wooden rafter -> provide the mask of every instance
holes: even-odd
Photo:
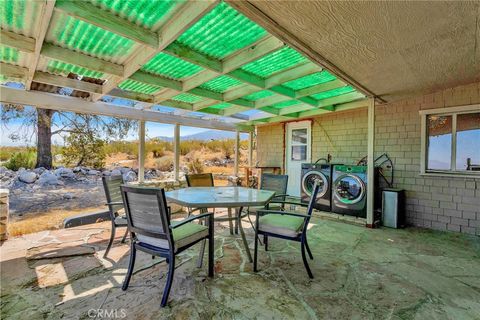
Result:
[[[118,85],[137,71],[148,61],[174,41],[187,29],[213,8],[218,2],[217,0],[207,0],[203,1],[198,1],[186,2],[183,6],[158,32],[159,41],[157,47],[153,48],[146,46],[141,46],[127,61],[124,66],[124,74],[120,77],[113,77],[109,78],[107,83],[104,87],[103,94],[107,94]],[[99,100],[102,95],[96,95],[93,100]]]
[[[6,30],[0,29],[0,44],[6,46],[15,48],[22,52],[29,53],[35,53],[35,39],[31,38],[18,34]]]
[[[85,1],[78,1],[58,0],[55,9],[75,18],[109,31],[154,49],[158,47],[159,41],[157,34],[128,21],[110,12],[96,7],[89,2]]]
[[[48,0],[43,2],[43,3],[40,7],[39,17],[40,17],[37,28],[35,39],[35,47],[29,65],[27,77],[25,82],[25,86],[26,90],[30,90],[31,85],[33,78],[35,72],[37,67],[44,40],[49,27],[50,22],[53,12],[55,5],[55,0]]]
[[[0,87],[0,102],[34,106],[40,106],[43,108],[80,113],[94,114],[101,115],[139,120],[175,124],[177,123],[182,125],[230,131],[240,130],[241,131],[248,131],[252,128],[213,120],[209,120],[190,118],[147,110],[141,110],[129,107],[123,107],[101,102],[92,102],[77,98],[33,91],[26,92],[22,90]]]

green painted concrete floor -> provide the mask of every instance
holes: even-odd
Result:
[[[139,252],[135,271],[129,289],[125,292],[120,289],[128,260],[128,245],[119,244],[121,231],[107,260],[101,258],[109,235],[109,223],[102,223],[78,228],[43,232],[8,240],[1,246],[1,319],[89,319],[93,318],[154,319],[480,319],[480,238],[413,228],[398,230],[382,228],[373,230],[340,222],[314,218],[308,236],[314,259],[310,264],[316,279],[310,280],[304,270],[298,244],[271,238],[269,252],[265,252],[262,246],[259,255],[259,273],[252,273],[252,266],[247,260],[241,240],[238,236],[231,236],[226,225],[216,225],[216,274],[213,280],[206,277],[206,267],[199,269],[195,268],[199,244],[178,256],[176,272],[168,306],[162,310],[159,306],[165,280],[166,265],[163,260]],[[246,222],[247,237],[253,247],[253,233]]]

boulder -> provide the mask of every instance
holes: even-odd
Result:
[[[59,185],[63,184],[59,180],[57,176],[51,172],[47,170],[48,171],[43,172],[40,176],[36,183],[43,186],[44,185]]]
[[[135,181],[137,180],[137,176],[135,172],[131,171],[128,172],[124,174],[123,175],[123,180],[126,182],[130,182]]]
[[[27,183],[33,183],[37,180],[38,176],[35,172],[31,171],[23,170],[18,176],[19,181],[21,181]]]
[[[74,198],[74,195],[71,193],[66,193],[64,194],[63,195],[63,199],[69,200]]]
[[[102,175],[105,176],[111,176],[111,171],[107,170],[106,170],[102,172]]]
[[[122,175],[122,174],[121,170],[117,169],[114,169],[110,171],[112,177],[113,176],[117,176]]]
[[[40,175],[47,169],[43,167],[39,167],[32,170],[32,171],[39,175]]]
[[[132,169],[127,167],[124,167],[120,168],[120,170],[123,175],[131,171],[132,171]]]
[[[100,172],[98,170],[90,169],[89,171],[88,169],[87,175],[98,175]]]
[[[75,175],[71,169],[62,167],[55,170],[54,171],[54,172],[57,177],[66,178],[75,178]]]

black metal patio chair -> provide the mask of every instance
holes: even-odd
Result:
[[[175,268],[175,256],[202,240],[208,239],[209,244],[208,249],[209,254],[208,277],[214,277],[214,248],[213,215],[209,213],[204,213],[196,216],[192,216],[180,222],[171,223],[167,206],[164,189],[152,188],[143,188],[123,186],[121,188],[131,239],[130,259],[127,273],[122,286],[122,291],[127,289],[133,272],[137,250],[156,256],[164,257],[169,265],[167,280],[161,302],[161,308],[166,305],[172,284]],[[191,222],[198,219],[208,219],[207,226]]]
[[[293,212],[289,212],[280,210],[270,210],[262,209],[256,211],[255,232],[254,259],[254,272],[257,272],[258,238],[260,234],[264,235],[265,249],[267,252],[268,248],[268,237],[272,237],[301,242],[301,252],[304,265],[310,278],[313,278],[313,275],[308,264],[305,254],[305,249],[308,253],[309,257],[313,260],[313,256],[308,245],[307,238],[307,232],[308,226],[314,206],[316,197],[318,193],[320,186],[315,183],[306,214],[301,214]]]
[[[111,231],[109,242],[103,257],[107,256],[110,250],[114,240],[116,231],[116,228],[122,227],[126,228],[127,226],[127,222],[124,210],[124,206],[121,193],[120,187],[124,182],[122,176],[118,175],[119,176],[103,176],[102,179],[103,184],[107,202],[106,204],[108,207],[112,226]],[[128,233],[128,229],[126,229],[125,233],[121,241],[124,244]]]

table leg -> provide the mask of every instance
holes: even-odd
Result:
[[[197,263],[197,268],[201,268],[203,264],[204,252],[205,252],[206,240],[202,240],[201,243],[200,252],[199,250],[199,255]],[[212,217],[212,226],[214,223],[214,214]],[[203,221],[204,226],[206,223],[205,218]]]
[[[233,231],[232,214],[232,208],[228,208],[227,210],[228,210],[229,225],[230,235],[233,235]]]
[[[249,261],[249,262],[253,262],[252,258],[246,238],[242,225],[241,221],[241,217],[243,209],[243,207],[241,207],[237,209],[237,221],[240,232],[245,248]]]

